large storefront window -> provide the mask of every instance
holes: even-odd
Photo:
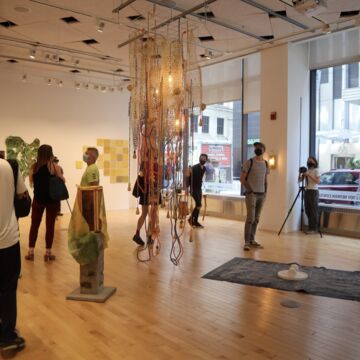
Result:
[[[244,140],[245,158],[253,156],[251,152],[247,157],[248,149],[253,150],[253,142],[258,140],[260,129],[260,117],[258,112],[254,113],[244,114],[244,124],[242,124],[241,115],[241,101],[232,101],[207,106],[203,112],[201,121],[196,109],[191,121],[193,126],[193,142],[189,140],[189,157],[190,165],[198,163],[198,160],[201,153],[207,153],[210,161],[206,166],[207,170],[205,174],[204,183],[204,191],[208,193],[233,196],[237,196],[241,195],[240,172],[242,162],[243,146]],[[242,131],[246,132],[243,138]]]
[[[318,158],[321,175],[320,190],[320,202],[335,207],[360,207],[360,91],[359,74],[360,62],[316,70],[316,88],[315,103],[316,133],[315,150]]]

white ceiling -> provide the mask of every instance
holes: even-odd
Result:
[[[9,67],[8,59],[16,59],[17,63],[10,64],[12,67],[23,66],[39,67],[43,69],[66,72],[78,68],[81,73],[89,73],[89,70],[94,70],[93,74],[119,78],[128,76],[128,45],[118,48],[119,44],[126,42],[134,29],[148,29],[178,15],[179,11],[163,6],[155,5],[149,0],[137,0],[114,15],[111,11],[126,0],[0,0],[0,23],[13,22],[14,26],[0,26],[0,72],[2,63]],[[210,11],[214,14],[214,20],[226,26],[215,24],[208,19],[200,18],[190,15],[161,28],[157,32],[173,38],[178,37],[179,27],[181,31],[191,28],[196,36],[197,57],[201,65],[249,53],[264,47],[275,44],[322,34],[322,27],[327,24],[331,24],[331,29],[337,31],[354,26],[360,17],[355,13],[360,10],[360,0],[326,0],[326,7],[321,7],[314,17],[304,15],[294,8],[291,0],[218,0],[200,9],[196,13]],[[156,0],[168,6],[174,4],[177,8],[188,10],[204,2],[204,0]],[[281,11],[290,21],[270,15],[264,9],[248,4],[255,3],[277,12]],[[105,23],[104,31],[100,34],[96,29],[96,17]],[[207,47],[214,55],[214,60],[207,60],[201,57]],[[78,23],[68,24],[60,19],[71,16],[77,19]],[[29,59],[29,51],[35,43],[37,52],[34,60]],[[47,53],[51,57],[56,54],[64,60],[60,62],[46,60]],[[145,19],[140,21],[129,21],[128,16],[142,15]],[[211,41],[201,42],[197,37],[211,35],[215,39]],[[97,40],[97,44],[87,45],[81,41],[90,39]],[[347,17],[341,16],[341,12],[356,12]],[[303,28],[290,22],[292,19],[303,25]],[[270,37],[267,41],[258,39],[263,36]],[[75,65],[74,60],[80,60],[79,64]],[[114,72],[121,68],[123,72]]]

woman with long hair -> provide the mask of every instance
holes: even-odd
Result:
[[[34,251],[39,229],[44,211],[46,210],[46,232],[45,237],[46,245],[46,249],[44,257],[44,261],[50,261],[55,260],[55,256],[51,252],[53,242],[55,221],[59,206],[59,202],[51,199],[49,194],[50,184],[50,178],[53,174],[59,177],[64,181],[65,181],[59,166],[54,163],[54,157],[52,147],[44,144],[39,147],[37,155],[37,161],[31,166],[29,177],[30,183],[34,188],[34,197],[32,205],[31,226],[29,236],[29,249],[28,253],[25,257],[25,260],[34,261]]]

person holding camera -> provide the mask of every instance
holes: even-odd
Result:
[[[255,240],[255,235],[261,212],[266,197],[267,185],[267,177],[269,173],[269,169],[267,161],[263,157],[265,150],[265,145],[260,142],[254,142],[254,148],[255,156],[245,162],[242,168],[240,176],[240,181],[246,190],[245,195],[247,214],[245,225],[244,236],[245,239],[244,250],[248,251],[252,248],[256,248],[260,249],[264,247]]]
[[[308,229],[307,234],[312,234],[317,233],[318,229],[318,206],[319,196],[318,185],[320,182],[320,173],[318,167],[318,162],[316,158],[312,156],[309,156],[307,163],[308,170],[304,173],[301,178],[305,180],[305,192],[304,196],[305,212],[308,218],[309,225]]]

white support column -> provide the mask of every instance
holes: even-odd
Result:
[[[267,152],[275,154],[277,158],[276,169],[271,171],[269,179],[268,194],[261,218],[260,228],[278,232],[298,191],[297,179],[299,164],[303,164],[308,153],[309,91],[309,76],[307,56],[307,45],[283,45],[262,51],[261,58],[261,141],[266,144]],[[283,230],[284,232],[298,230],[300,222],[300,200],[298,200]],[[269,115],[276,111],[276,120],[271,120]]]

